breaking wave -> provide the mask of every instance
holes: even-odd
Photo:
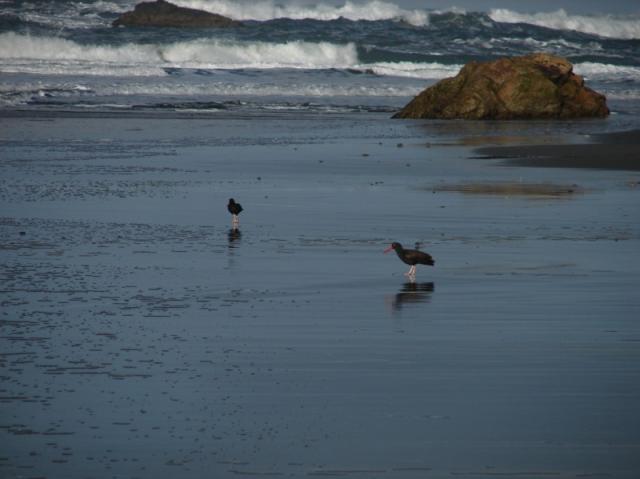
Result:
[[[558,30],[570,30],[597,35],[604,37],[626,39],[640,39],[640,15],[635,15],[618,16],[614,15],[591,16],[585,15],[570,15],[563,9],[553,12],[527,14],[515,12],[507,9],[492,9],[489,14],[492,20],[502,23],[526,23]]]
[[[82,45],[70,40],[54,37],[39,37],[10,33],[0,34],[0,71],[8,73],[64,74],[118,76],[164,76],[168,68],[225,70],[242,69],[276,69],[281,68],[315,70],[326,69],[351,69],[370,72],[376,75],[431,79],[438,79],[456,74],[461,65],[449,65],[438,63],[387,62],[365,63],[360,61],[355,43],[348,43],[343,45],[324,42],[319,43],[295,41],[285,43],[245,42],[203,39],[165,44],[128,44],[117,46]]]
[[[0,18],[14,16],[23,22],[39,24],[57,29],[73,28],[84,29],[109,27],[111,20],[107,17],[122,13],[127,10],[127,6],[105,0],[91,1],[82,1],[16,2],[14,6],[10,2],[0,2]]]
[[[586,78],[587,80],[605,82],[613,79],[617,82],[634,81],[640,81],[640,67],[615,65],[589,62],[574,64],[574,72]]]
[[[311,19],[326,21],[344,18],[355,21],[360,20],[372,21],[389,20],[400,20],[416,26],[426,26],[429,21],[429,14],[422,10],[405,10],[392,3],[376,0],[360,3],[347,1],[342,5],[329,5],[321,3],[313,5],[282,4],[267,0],[260,0],[249,3],[240,2],[233,0],[174,0],[175,4],[185,7],[193,8],[223,15],[238,20],[250,20],[265,21],[280,18],[287,18],[296,20]]]
[[[224,69],[247,68],[296,68],[309,69],[348,68],[359,63],[356,48],[352,43],[342,45],[325,42],[314,42],[295,41],[284,43],[250,42],[234,42],[221,40],[205,39],[165,44],[128,44],[117,46],[82,45],[70,40],[54,37],[37,37],[12,33],[0,34],[0,71],[38,73],[71,73],[76,65],[85,74],[129,74],[135,70],[141,75],[157,74],[165,67]]]
[[[379,62],[381,63],[365,64],[358,66],[363,69],[369,70],[378,75],[385,76],[391,76],[422,79],[437,80],[456,75],[462,67],[462,64],[423,63],[399,62]]]
[[[297,41],[278,43],[202,39],[162,44],[87,45],[56,37],[41,37],[11,33],[0,34],[0,71],[6,73],[28,73],[62,75],[147,76],[165,76],[170,68],[222,70],[249,69],[292,69],[315,70],[331,69],[367,71],[376,75],[426,79],[439,79],[456,75],[463,64],[448,64],[433,62],[386,61],[366,63],[359,58],[356,45],[352,43],[343,44]],[[613,65],[592,62],[576,64],[574,70],[590,79],[602,80],[608,78],[640,80],[640,67]]]

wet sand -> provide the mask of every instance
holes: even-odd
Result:
[[[2,117],[0,252],[2,264],[0,467],[1,477],[85,478],[90,477],[188,478],[261,476],[402,478],[445,477],[592,477],[635,478],[640,474],[640,294],[639,173],[625,169],[524,168],[498,158],[479,161],[473,148],[446,141],[420,123],[390,122],[381,116],[262,119],[91,117]],[[435,268],[419,267],[415,283],[402,276],[408,267],[382,250],[392,241],[420,245],[437,259]],[[239,232],[232,231],[226,204],[230,196],[243,204]],[[528,158],[538,154],[537,147],[522,147]]]
[[[516,166],[527,166],[553,168],[582,168],[612,170],[640,171],[640,130],[622,132],[591,136],[592,142],[581,144],[555,144],[485,147],[477,150],[481,158],[496,158],[505,159],[508,164]]]

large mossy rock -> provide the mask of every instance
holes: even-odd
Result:
[[[535,119],[597,117],[606,117],[609,113],[605,96],[585,87],[582,77],[573,73],[571,63],[562,58],[542,53],[502,59],[489,62],[472,62],[465,65],[455,77],[444,79],[422,92],[393,117],[398,118],[452,119]]]
[[[136,5],[133,11],[126,12],[112,23],[113,26],[141,26],[164,27],[176,27],[180,28],[184,27],[197,28],[238,26],[240,23],[223,16],[199,10],[181,7],[172,4],[163,0],[157,0],[153,2],[143,2]]]

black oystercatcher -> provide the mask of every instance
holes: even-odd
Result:
[[[435,262],[433,258],[428,254],[424,252],[416,250],[404,249],[400,243],[394,242],[383,252],[386,253],[394,249],[399,258],[405,263],[411,265],[410,270],[404,275],[409,276],[415,276],[416,272],[416,265],[421,264],[433,266]]]
[[[238,216],[243,210],[242,206],[238,203],[236,203],[234,199],[230,197],[227,207],[228,211],[232,214],[232,228],[237,229],[239,225],[239,218]]]

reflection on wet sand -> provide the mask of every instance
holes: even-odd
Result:
[[[233,269],[235,266],[235,259],[236,249],[238,249],[241,243],[241,239],[242,235],[241,231],[237,228],[231,228],[228,232],[227,236],[228,242],[228,254],[227,259],[228,263],[227,265],[227,269]]]
[[[435,287],[433,282],[405,282],[398,293],[396,293],[392,300],[392,307],[394,311],[398,311],[408,304],[426,303],[430,302]]]
[[[241,231],[237,228],[233,228],[228,231],[228,247],[231,249],[237,248],[239,246],[242,235]]]
[[[433,192],[454,192],[472,195],[497,196],[504,197],[551,198],[568,198],[573,197],[577,194],[585,193],[585,189],[576,184],[529,183],[517,182],[477,182],[475,183],[445,184],[427,188]]]

